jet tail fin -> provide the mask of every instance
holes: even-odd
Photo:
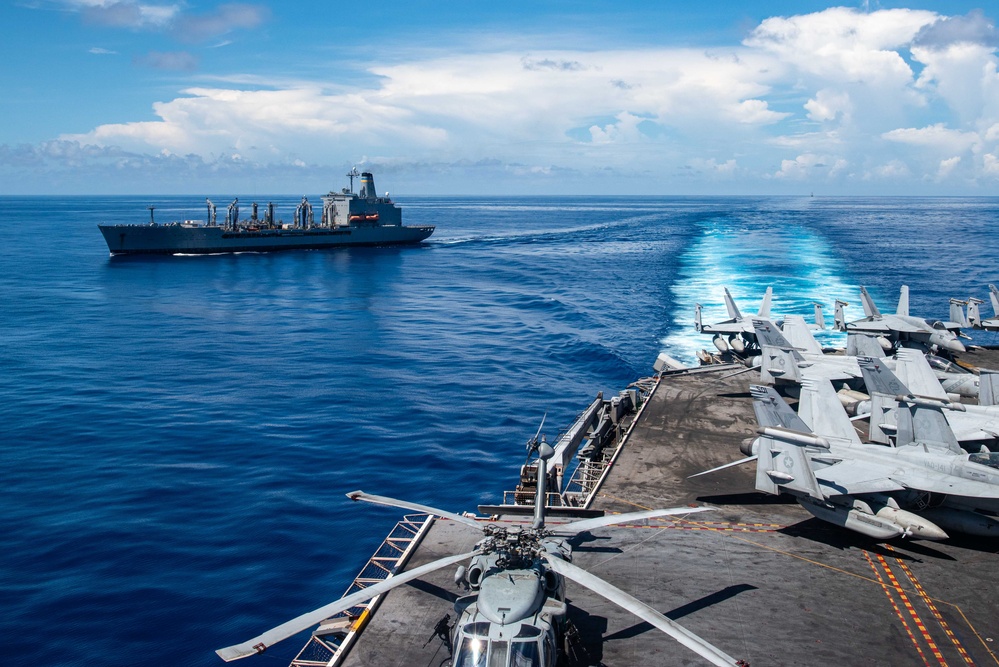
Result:
[[[703,330],[702,318],[702,308],[701,304],[695,304],[695,316],[694,320],[695,330],[699,333]]]
[[[860,357],[885,358],[885,352],[878,340],[876,336],[867,335],[862,333],[858,333],[850,332],[847,337],[847,355]]]
[[[989,284],[990,298],[995,316],[999,318],[999,290],[994,284]]]
[[[785,337],[779,328],[772,321],[765,319],[753,319],[752,321],[758,342],[761,347],[766,346],[781,348],[793,351],[793,355],[795,359],[801,361],[803,358],[790,342]]]
[[[769,318],[770,316],[772,296],[772,287],[768,286],[766,290],[759,310],[757,316],[761,318]]]
[[[805,422],[791,408],[772,387],[757,385],[750,385],[750,392],[753,399],[753,406],[759,427],[776,427],[806,433],[812,432]]]
[[[984,405],[991,406],[996,405],[999,400],[999,371],[984,369],[980,369],[979,401],[979,405]]]
[[[823,307],[821,303],[814,303],[815,321],[815,328],[821,330],[825,330],[826,326],[824,318]]]
[[[869,395],[880,394],[893,397],[902,394],[908,394],[910,389],[889,369],[883,360],[869,356],[858,356],[858,363]]]
[[[826,379],[806,379],[801,382],[801,390],[798,408],[798,415],[814,434],[829,439],[833,439],[847,445],[860,445],[861,441],[857,432],[842,406],[830,381]]]
[[[967,302],[952,298],[950,301],[950,311],[949,320],[964,328],[970,327],[971,325],[963,307],[967,303],[970,312],[971,307],[970,302]]]
[[[884,360],[867,356],[858,356],[858,362],[867,390],[871,398],[871,410],[869,422],[869,440],[874,443],[891,444],[890,433],[897,432],[898,416],[898,404],[896,396],[909,393],[907,388],[885,364]]]
[[[896,440],[897,447],[913,444],[918,444],[959,454],[964,453],[960,446],[952,429],[944,416],[942,405],[934,405],[924,400],[916,399],[900,401],[898,412],[898,430]]]
[[[861,286],[860,290],[862,303],[865,314],[866,317],[881,318],[881,314],[865,287]]]
[[[846,325],[844,311],[845,306],[849,305],[849,303],[836,299],[834,309],[834,329],[838,331],[846,331]]]
[[[909,289],[907,285],[902,285],[900,289],[900,295],[895,315],[909,317]]]
[[[964,324],[965,327],[970,326],[976,328],[981,328],[982,319],[979,306],[983,301],[972,296],[967,302],[967,324]]]
[[[810,444],[821,446],[821,439],[812,436],[801,420],[772,388],[752,384],[750,389],[761,432],[757,462],[756,489],[762,492],[778,496],[784,490],[823,501],[824,497],[809,463],[805,449]],[[795,424],[791,428],[784,424]]]
[[[801,316],[790,315],[785,317],[783,328],[783,333],[791,345],[796,348],[814,354],[822,355],[822,348],[816,340],[804,320]]]
[[[908,391],[916,395],[928,397],[943,401],[948,401],[947,394],[921,351],[909,348],[900,348],[896,354],[897,364],[896,369],[898,377],[908,389]]]
[[[724,288],[724,298],[729,317],[737,320],[743,318],[729,291],[728,288]]]

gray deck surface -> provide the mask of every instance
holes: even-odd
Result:
[[[757,428],[747,388],[758,376],[730,368],[663,378],[598,496],[596,507],[612,513],[691,504],[714,506],[717,510],[671,521],[656,520],[641,526],[597,529],[574,540],[574,562],[641,599],[735,657],[758,667],[770,665],[999,665],[999,596],[995,582],[999,566],[999,543],[987,539],[959,538],[940,543],[900,540],[882,544],[813,518],[796,504],[757,493],[753,485],[754,465],[740,466],[690,480],[686,476],[743,457],[737,446]],[[448,653],[436,638],[423,648],[437,621],[447,612],[458,591],[452,581],[452,567],[389,593],[345,663],[352,666],[441,665]],[[657,630],[570,581],[568,591],[571,618],[584,640],[575,665],[637,666],[704,665],[704,661]],[[479,535],[473,528],[438,519],[411,561],[410,568],[472,547]],[[964,356],[969,361],[995,368],[999,357],[991,352]]]

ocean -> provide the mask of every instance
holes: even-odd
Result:
[[[910,285],[912,313],[947,320],[949,298],[988,297],[987,283],[999,282],[999,198],[647,197],[398,197],[406,224],[435,224],[437,232],[422,246],[206,256],[110,258],[96,224],[146,221],[151,204],[159,221],[205,217],[202,197],[0,197],[0,434],[3,548],[0,552],[0,665],[220,665],[213,652],[339,597],[402,512],[349,501],[344,494],[357,488],[462,512],[498,500],[515,485],[527,443],[543,418],[550,440],[601,391],[613,394],[646,375],[662,350],[687,363],[712,341],[693,332],[693,305],[703,304],[706,323],[725,319],[721,288],[728,286],[744,312],[755,312],[766,286],[774,287],[774,315],[812,315],[812,302],[823,303],[830,324],[834,299],[848,301],[847,319],[860,319],[859,285],[865,285],[883,311],[893,312],[901,283]],[[299,636],[252,660],[257,665],[287,664],[306,640]],[[290,218],[298,197],[272,197],[281,216]],[[974,343],[998,344],[997,333],[972,332]]]

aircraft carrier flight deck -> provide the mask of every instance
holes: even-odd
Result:
[[[664,374],[645,402],[596,492],[592,508],[612,513],[688,505],[707,505],[716,509],[694,515],[646,520],[637,526],[598,528],[573,539],[573,562],[642,600],[736,658],[754,666],[810,665],[999,665],[999,601],[994,582],[999,566],[999,540],[957,536],[942,542],[896,539],[882,543],[812,517],[790,498],[763,495],[754,489],[755,464],[744,464],[690,480],[688,476],[741,458],[739,444],[757,429],[748,386],[759,378],[741,366],[725,365]],[[451,609],[458,594],[450,567],[389,592],[340,664],[354,666],[446,665],[449,650],[433,629]],[[666,635],[581,586],[568,582],[569,617],[578,632],[570,643],[570,664],[618,666],[691,666],[707,664]],[[435,519],[407,564],[407,569],[472,548],[482,534],[450,519]],[[999,368],[999,351],[987,350],[965,356],[974,364]]]

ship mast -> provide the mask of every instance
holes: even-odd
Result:
[[[350,180],[350,193],[353,193],[353,182],[354,178],[360,176],[360,174],[356,168],[356,166],[354,166],[347,175]]]

